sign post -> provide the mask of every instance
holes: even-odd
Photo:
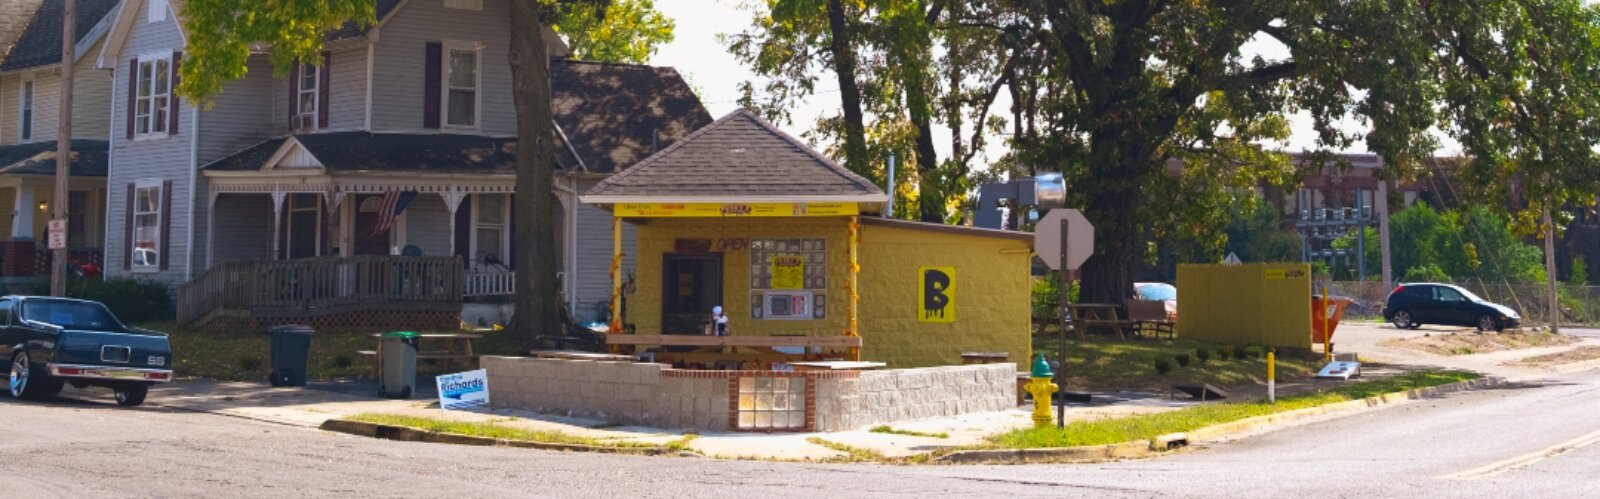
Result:
[[[1071,272],[1078,269],[1093,253],[1094,231],[1092,224],[1077,209],[1052,209],[1037,223],[1035,231],[1035,251],[1047,266],[1059,272],[1059,308],[1057,312],[1061,314],[1059,333],[1058,367],[1054,372],[1062,380],[1059,384],[1065,391],[1066,353],[1066,332],[1070,318],[1067,306],[1070,299]],[[1064,404],[1066,397],[1057,397],[1058,428],[1064,427]]]
[[[1061,234],[1059,245],[1060,255],[1058,277],[1059,308],[1062,318],[1058,333],[1059,344],[1058,349],[1059,364],[1056,370],[1061,380],[1059,384],[1064,391],[1067,386],[1066,367],[1066,357],[1067,339],[1066,330],[1070,316],[1067,307],[1070,297],[1070,285],[1071,281],[1069,272],[1070,260],[1069,244],[1070,238],[1070,222],[1064,216],[1059,223]],[[1057,404],[1057,423],[1058,429],[1064,428],[1065,393],[1056,398]]]

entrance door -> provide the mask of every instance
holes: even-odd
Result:
[[[722,255],[693,255],[669,254],[664,256],[664,287],[662,334],[704,334],[705,328],[710,322],[712,307],[722,305]]]
[[[292,194],[289,199],[287,218],[287,259],[309,258],[319,256],[322,230],[321,196],[316,194]]]
[[[367,194],[356,196],[355,200],[357,209],[354,219],[353,228],[355,241],[353,255],[388,255],[390,251],[390,229],[375,233],[371,230],[378,225],[380,212],[383,206],[382,195]]]

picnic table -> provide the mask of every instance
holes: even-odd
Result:
[[[479,334],[457,333],[431,333],[417,335],[418,343],[417,360],[443,360],[447,361],[462,360],[476,360],[476,356],[473,352],[472,342],[483,337]],[[375,333],[368,336],[379,340],[378,349],[358,351],[360,355],[377,357],[377,371],[381,377],[382,369],[382,356],[377,353],[381,350],[381,339],[384,333]],[[425,348],[432,345],[432,351]]]
[[[1126,341],[1125,328],[1133,328],[1138,325],[1138,321],[1118,318],[1117,305],[1113,304],[1091,303],[1075,303],[1066,305],[1071,316],[1073,328],[1082,339],[1087,329],[1095,327],[1107,328],[1115,332],[1120,339]]]

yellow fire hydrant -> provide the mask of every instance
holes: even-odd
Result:
[[[1059,386],[1051,381],[1054,375],[1042,354],[1039,354],[1032,365],[1031,380],[1025,387],[1027,391],[1033,395],[1034,407],[1032,418],[1037,429],[1051,426],[1052,420],[1051,403],[1052,395],[1059,390]]]

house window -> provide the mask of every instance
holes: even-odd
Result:
[[[161,180],[148,180],[135,183],[132,234],[131,240],[132,248],[132,258],[131,267],[135,270],[156,270],[159,265],[159,253],[165,249],[160,247],[163,191]]]
[[[141,58],[137,76],[138,88],[136,96],[135,119],[135,136],[163,136],[167,134],[170,92],[170,58],[158,58],[147,60]]]
[[[473,213],[475,218],[473,248],[474,261],[481,266],[494,267],[488,264],[492,260],[498,260],[502,266],[508,265],[509,239],[508,221],[509,217],[509,203],[505,194],[480,194],[474,196],[475,202]]]
[[[759,430],[802,429],[806,428],[806,378],[739,377],[738,382],[738,399],[737,428],[744,430]]]
[[[446,125],[454,127],[476,127],[478,123],[480,58],[479,48],[474,44],[447,44],[446,84],[444,90]]]
[[[88,192],[82,191],[71,191],[68,195],[69,202],[67,219],[68,245],[72,247],[84,247],[88,245],[86,240],[88,232],[87,228],[89,207],[88,206]]]
[[[482,0],[444,0],[444,7],[452,9],[473,10],[478,11],[482,11]]]
[[[319,68],[312,64],[302,64],[298,84],[296,129],[314,129],[317,122],[319,99]]]
[[[30,80],[28,81],[23,81],[20,93],[20,120],[19,141],[29,141],[33,139],[34,114],[34,82]]]
[[[165,0],[152,0],[148,2],[147,17],[147,22],[158,22],[166,19],[167,3]]]

